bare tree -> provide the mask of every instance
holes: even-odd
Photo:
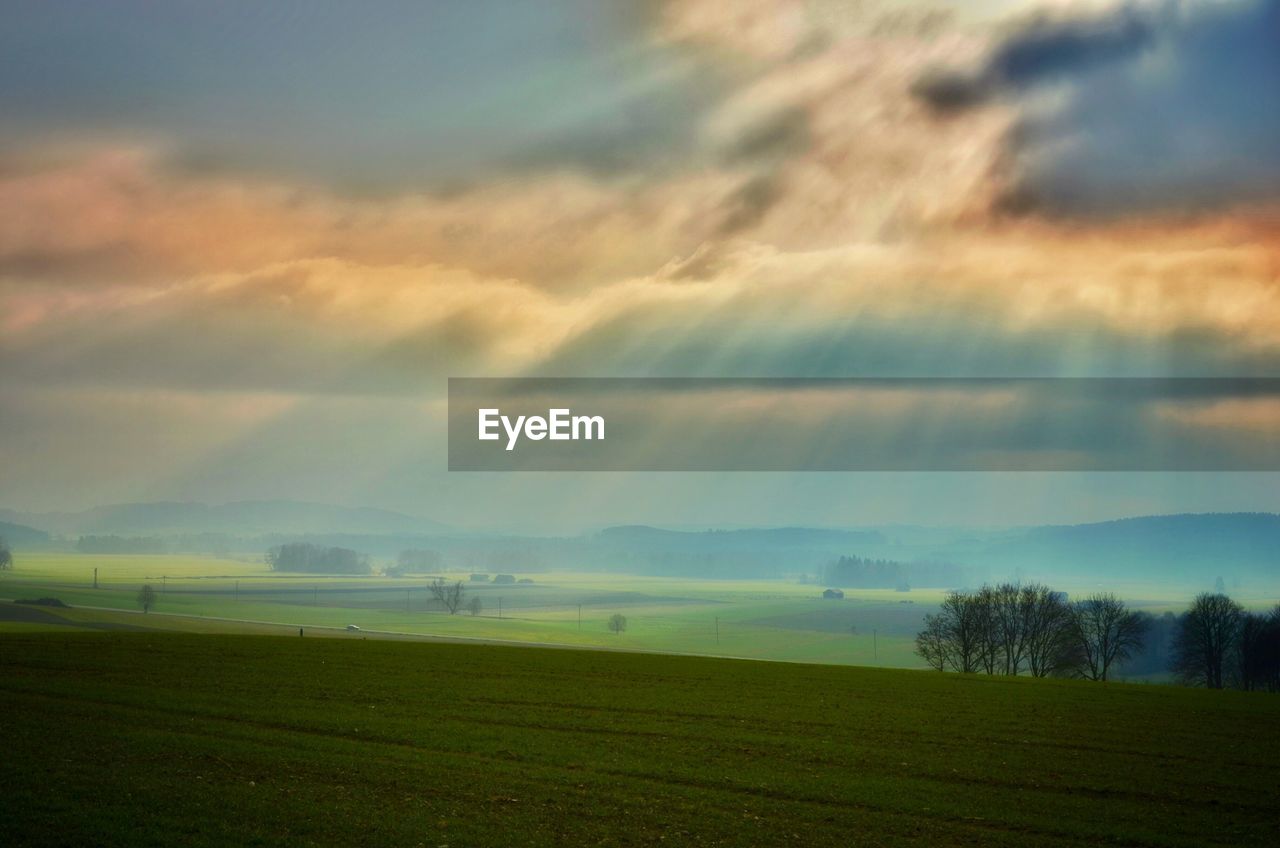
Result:
[[[461,608],[465,592],[462,581],[447,582],[442,578],[436,578],[428,586],[433,598],[437,600],[450,615],[454,614]]]
[[[144,584],[140,589],[137,596],[137,600],[145,615],[153,607],[156,599],[156,592],[150,584]]]
[[[1072,640],[1078,655],[1077,673],[1091,680],[1106,681],[1114,664],[1123,661],[1142,648],[1148,620],[1130,609],[1112,593],[1093,595],[1070,606],[1071,616]]]
[[[947,662],[952,669],[964,673],[973,673],[983,669],[987,655],[987,639],[989,628],[989,619],[983,602],[979,596],[953,591],[944,598],[938,615],[942,619],[941,632],[945,634],[948,645]]]
[[[933,669],[951,668],[960,672],[1016,675],[1028,671],[1035,676],[1044,676],[1062,671],[1070,654],[1070,618],[1064,596],[1040,584],[1021,585],[1007,583],[996,586],[984,586],[975,593],[952,592],[945,598],[938,613],[926,616],[924,629],[916,636],[916,651]]]
[[[1182,615],[1174,637],[1173,652],[1173,670],[1184,683],[1220,690],[1228,678],[1228,662],[1238,647],[1244,610],[1239,604],[1220,593],[1203,593],[1194,600],[1189,610]]]
[[[12,569],[13,565],[13,556],[7,540],[4,536],[0,536],[0,570],[7,569]]]
[[[925,628],[917,634],[915,652],[933,669],[1013,675],[1028,672],[1037,678],[1071,671],[1092,679],[1106,680],[1113,666],[1141,649],[1148,618],[1128,610],[1123,602],[1111,595],[1095,595],[1071,606],[1063,594],[1041,584],[1022,585],[1007,583],[970,592],[950,591],[936,613],[925,616]]]
[[[946,619],[940,614],[928,614],[925,618],[925,627],[915,638],[915,652],[932,668],[939,671],[945,670],[951,662],[951,643]]]
[[[483,608],[483,604],[481,598],[478,596],[473,596],[468,605],[469,612],[473,617],[479,615]]]
[[[1073,665],[1075,658],[1071,637],[1072,629],[1072,616],[1064,595],[1040,584],[1033,584],[1022,587],[1020,594],[1023,625],[1025,629],[1025,652],[1029,671],[1032,676],[1043,677],[1060,673]]]
[[[1000,659],[1002,652],[1002,636],[995,609],[996,605],[995,590],[985,584],[969,601],[973,632],[976,634],[977,660],[981,669],[988,674],[996,674],[999,669]]]
[[[1029,626],[1027,619],[1029,611],[1021,586],[1010,583],[1005,583],[992,588],[985,587],[980,595],[989,606],[992,638],[990,648],[993,660],[993,668],[1006,675],[1018,675],[1025,659]]]
[[[1280,691],[1280,605],[1267,614],[1246,614],[1242,619],[1238,653],[1238,683],[1242,689],[1275,692]]]
[[[627,621],[626,617],[620,614],[613,614],[608,621],[608,629],[616,635],[626,630],[627,625]]]

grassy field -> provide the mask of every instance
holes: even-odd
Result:
[[[0,634],[0,687],[6,707],[0,793],[0,843],[8,845],[655,845],[1269,845],[1280,817],[1280,701],[1273,696],[1152,686],[958,676],[923,672],[600,652],[379,641],[135,633]]]
[[[531,584],[470,583],[465,573],[447,575],[466,582],[467,598],[481,601],[480,614],[445,615],[429,597],[428,578],[350,577],[270,572],[262,562],[184,555],[21,554],[13,571],[0,572],[0,598],[56,597],[74,608],[52,611],[39,622],[15,620],[8,605],[0,602],[0,632],[62,626],[92,629],[138,627],[206,633],[288,634],[299,627],[341,630],[352,623],[374,637],[403,636],[561,645],[852,665],[915,668],[923,665],[912,649],[923,618],[944,594],[941,589],[847,590],[844,601],[822,600],[822,587],[781,580],[714,580],[552,571],[527,574]],[[1137,608],[1156,613],[1183,607],[1186,597],[1153,598],[1136,594],[1124,596]],[[159,592],[153,614],[139,616],[136,593],[145,582]],[[605,623],[616,612],[628,618],[623,634],[610,633]]]
[[[532,585],[467,584],[468,596],[481,599],[480,614],[445,615],[431,602],[426,578],[344,577],[272,573],[261,563],[192,556],[30,554],[21,556],[14,570],[0,574],[0,598],[55,597],[77,609],[53,612],[71,626],[103,623],[202,632],[281,632],[301,626],[342,628],[351,623],[375,634],[392,633],[860,665],[919,666],[911,645],[924,611],[942,595],[938,590],[850,592],[845,602],[820,599],[822,587],[782,581],[725,581],[559,572],[531,573]],[[143,619],[135,615],[137,590],[146,582],[158,590],[155,613]],[[615,635],[605,625],[614,612],[627,616],[627,632]],[[19,627],[0,616],[0,631]],[[467,581],[467,573],[448,576]]]

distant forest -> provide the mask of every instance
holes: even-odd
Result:
[[[824,569],[823,582],[830,586],[845,588],[891,588],[905,590],[913,586],[949,586],[963,583],[963,577],[960,567],[949,563],[933,562],[906,563],[880,559],[868,559],[857,556],[842,556]]]
[[[348,548],[336,547],[326,547],[304,542],[277,545],[267,551],[265,559],[271,569],[277,571],[365,575],[371,574],[373,570],[368,557]]]

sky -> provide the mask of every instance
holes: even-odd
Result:
[[[1280,4],[1277,0],[908,2],[904,0],[678,0],[615,4],[589,2],[127,3],[0,3],[0,432],[1,506],[29,510],[77,509],[108,502],[287,498],[393,508],[461,527],[566,532],[617,522],[689,526],[1062,523],[1158,512],[1280,509],[1280,474],[1034,474],[448,474],[443,393],[448,376],[1280,376]],[[1222,434],[1277,431],[1280,413],[1272,401],[1201,409],[1195,421]]]

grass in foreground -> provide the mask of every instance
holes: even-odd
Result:
[[[1266,844],[1280,815],[1280,701],[1270,696],[1153,687],[967,677],[919,672],[491,646],[136,633],[0,635],[0,688],[7,708],[0,799],[0,844],[191,845],[652,845],[1024,844],[1223,845]]]

